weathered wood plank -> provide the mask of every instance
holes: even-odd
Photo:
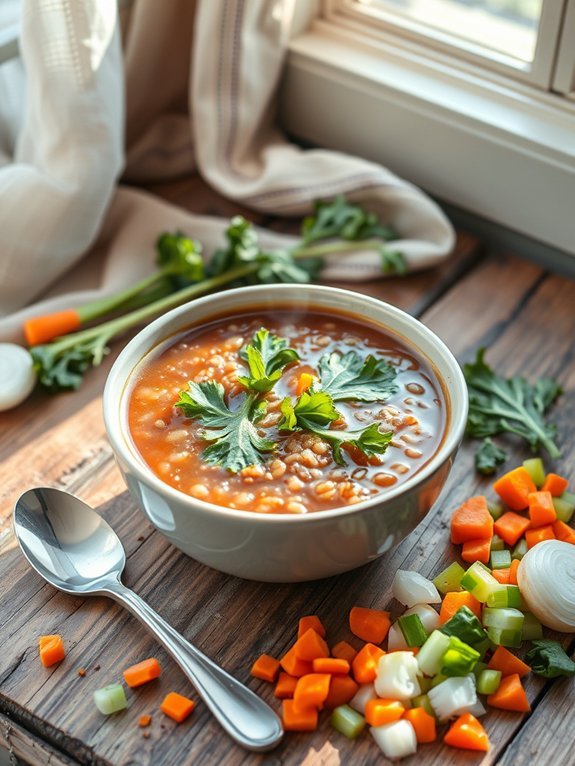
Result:
[[[16,724],[4,715],[0,715],[0,746],[4,747],[11,758],[19,758],[21,762],[34,765],[39,764],[50,764],[50,766],[80,766],[79,762],[62,753],[58,752],[48,745],[41,739],[35,736],[22,727]]]

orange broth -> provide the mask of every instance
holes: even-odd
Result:
[[[179,335],[172,344],[148,358],[138,371],[129,400],[129,425],[131,436],[143,459],[162,481],[193,497],[225,507],[263,513],[308,513],[357,503],[406,482],[430,460],[442,442],[447,417],[445,396],[430,363],[394,336],[375,325],[361,323],[343,314],[327,314],[312,309],[298,313],[280,307],[215,320]],[[235,475],[220,466],[207,465],[200,456],[207,443],[201,438],[202,426],[196,419],[186,418],[174,405],[181,390],[187,390],[188,381],[219,381],[224,387],[227,404],[233,411],[247,394],[236,378],[247,373],[247,366],[238,353],[262,326],[284,339],[299,352],[300,360],[290,365],[272,391],[266,394],[267,412],[257,428],[277,444],[275,451],[263,454],[264,463],[250,466]],[[282,398],[295,395],[295,388],[301,372],[317,373],[320,356],[336,351],[343,354],[351,350],[385,359],[397,369],[397,391],[382,402],[336,402],[344,420],[333,422],[330,428],[359,429],[378,422],[381,431],[393,431],[393,438],[385,453],[368,459],[358,449],[344,447],[345,466],[334,463],[330,444],[308,432],[280,433],[277,429]]]

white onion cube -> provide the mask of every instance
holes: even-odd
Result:
[[[390,759],[398,759],[416,753],[417,749],[417,741],[415,731],[411,723],[404,719],[402,719],[391,723],[376,727],[371,727],[370,731],[376,743],[380,748],[386,757]]]

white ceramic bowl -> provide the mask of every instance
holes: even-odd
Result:
[[[445,482],[464,431],[468,406],[466,385],[458,363],[442,341],[419,321],[393,306],[351,291],[318,286],[300,284],[246,287],[209,296],[179,307],[160,317],[140,332],[122,351],[109,374],[104,393],[104,418],[109,439],[128,488],[154,526],[176,546],[195,559],[218,570],[248,579],[276,582],[305,581],[338,574],[372,561],[393,548],[422,520],[437,498]],[[401,485],[354,505],[302,515],[278,514],[269,515],[224,508],[191,497],[162,482],[150,469],[139,454],[130,436],[128,425],[128,401],[136,369],[149,354],[184,330],[201,325],[222,314],[245,313],[256,307],[264,309],[287,304],[303,309],[311,306],[324,312],[341,311],[382,326],[385,331],[398,335],[407,346],[418,350],[432,365],[443,386],[447,402],[447,421],[445,434],[437,452],[421,469]]]

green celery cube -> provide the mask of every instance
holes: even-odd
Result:
[[[432,707],[427,693],[425,693],[412,698],[411,702],[413,708],[421,707],[430,715],[435,718],[435,712]]]
[[[490,593],[497,589],[501,588],[501,584],[492,576],[490,570],[480,562],[476,562],[469,567],[461,580],[461,584],[463,588],[469,592],[482,603],[485,603]]]
[[[510,551],[505,549],[506,550],[496,550],[492,551],[490,557],[490,561],[491,569],[505,569],[510,567],[511,563],[511,555]]]
[[[348,738],[353,739],[357,738],[366,726],[366,722],[363,716],[348,705],[343,705],[334,709],[330,718],[330,722],[331,726]]]
[[[524,621],[522,629],[522,641],[529,640],[531,641],[541,639],[543,638],[543,630],[541,624],[533,614],[529,612],[524,612]]]
[[[500,501],[496,501],[492,502],[488,501],[487,506],[488,510],[494,521],[497,521],[503,513],[504,513],[505,509],[503,505]]]
[[[487,632],[489,639],[495,644],[507,647],[513,647],[517,648],[521,646],[522,640],[522,630],[488,627]]]
[[[121,684],[115,683],[94,691],[93,696],[95,704],[99,711],[106,716],[127,708],[127,700],[123,686]]]
[[[523,467],[526,469],[537,488],[541,488],[545,481],[545,469],[541,458],[531,458],[523,461]]]
[[[462,577],[465,573],[464,569],[459,563],[455,561],[437,575],[432,581],[440,593],[445,594],[449,592],[459,591],[463,590],[460,583]]]
[[[515,547],[512,554],[512,559],[521,560],[527,552],[528,548],[526,540],[523,538],[518,541]]]
[[[502,672],[497,670],[485,669],[478,675],[476,687],[478,693],[487,695],[492,694],[497,690],[501,682]]]
[[[569,524],[575,510],[575,494],[565,491],[560,497],[551,499],[557,515],[557,519]]]
[[[495,551],[500,551],[505,550],[505,544],[503,540],[497,535],[493,535],[491,542],[490,548],[490,552]]]

